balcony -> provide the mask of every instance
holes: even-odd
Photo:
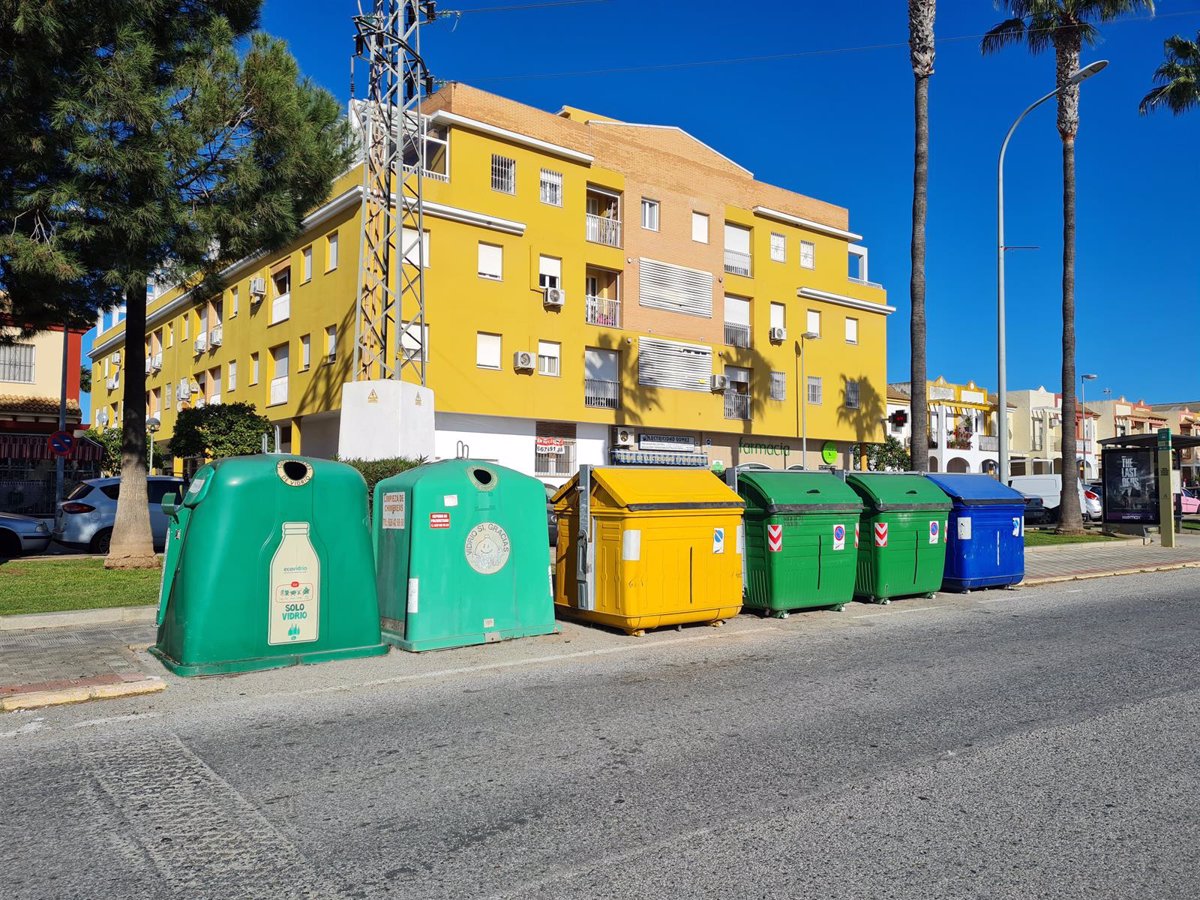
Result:
[[[987,452],[998,452],[999,446],[998,436],[992,435],[981,435],[979,438],[979,450]]]
[[[223,341],[223,326],[220,324],[216,324],[208,333],[209,346],[215,348],[220,347]]]
[[[585,315],[587,323],[600,326],[618,328],[621,324],[621,304],[619,300],[611,299],[605,297],[587,295],[585,306]]]
[[[620,402],[620,383],[595,379],[585,379],[585,406],[592,408],[615,409],[619,408]]]
[[[273,378],[270,384],[269,395],[269,405],[273,405],[286,403],[288,399],[288,380],[287,376]]]
[[[726,322],[724,326],[725,343],[731,346],[741,348],[749,348],[751,345],[751,331],[750,326],[737,324]]]
[[[751,276],[751,255],[740,251],[726,249],[724,252],[724,269],[725,273],[740,275],[748,277]]]
[[[197,356],[203,353],[208,349],[208,339],[206,333],[202,333],[194,340],[194,352]]]
[[[208,400],[208,405],[220,405],[221,401],[221,393],[213,393]]]
[[[751,399],[750,395],[731,390],[727,390],[724,395],[724,413],[726,419],[749,420],[751,409]]]
[[[145,374],[151,374],[152,368],[152,358],[148,355],[145,361]]]
[[[929,431],[927,438],[928,445],[930,449],[935,449],[939,447],[938,439],[935,433]]]
[[[590,242],[616,247],[621,247],[621,220],[600,215],[588,213],[586,217],[586,239]]]

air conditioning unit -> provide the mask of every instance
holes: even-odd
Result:
[[[527,351],[518,351],[514,353],[514,368],[518,371],[534,371],[536,360],[534,354]]]
[[[180,381],[178,386],[177,395],[178,399],[182,401],[187,400],[191,393],[191,389],[188,380],[185,378]]]
[[[121,354],[118,350],[111,355],[111,361],[114,366],[119,366],[121,362]]]
[[[162,370],[162,353],[159,352],[153,355],[151,363],[154,371]]]
[[[194,403],[194,407],[198,409],[203,408],[206,404],[204,398],[197,398]]]
[[[145,373],[150,374],[152,370],[152,359],[148,356],[145,361]]]
[[[214,329],[209,332],[208,340],[209,346],[214,348],[222,346],[222,331],[219,329]]]
[[[710,379],[710,390],[714,393],[724,392],[729,387],[729,381],[726,375],[720,374],[713,374]]]
[[[257,303],[262,301],[266,294],[266,282],[264,277],[257,277],[250,279],[249,290],[252,303]]]
[[[560,288],[549,287],[544,290],[544,305],[548,308],[562,308],[565,303],[565,291]]]
[[[636,443],[636,437],[635,433],[632,429],[622,428],[617,428],[615,435],[615,445],[620,448],[633,448]]]
[[[202,354],[207,348],[207,335],[202,335],[196,339],[194,343],[194,350],[195,354]]]
[[[111,391],[116,390],[119,385],[119,381],[116,377],[106,380],[106,388]]]
[[[787,336],[785,327],[772,327],[769,331],[769,340],[773,342],[781,342],[785,340]]]

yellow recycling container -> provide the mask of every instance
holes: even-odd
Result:
[[[582,466],[578,475],[560,489],[553,498],[558,516],[555,579],[555,604],[562,613],[640,635],[653,628],[699,622],[718,624],[739,613],[742,603],[743,501],[711,472],[700,469],[639,468]]]

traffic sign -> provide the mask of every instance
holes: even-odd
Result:
[[[66,431],[56,431],[48,437],[47,442],[48,447],[54,455],[64,457],[69,456],[75,445],[75,437]]]

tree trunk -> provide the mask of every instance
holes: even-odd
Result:
[[[1083,526],[1077,483],[1078,475],[1076,431],[1075,354],[1075,250],[1076,230],[1075,141],[1073,137],[1063,139],[1063,199],[1064,221],[1063,239],[1062,356],[1062,435],[1061,450],[1062,487],[1059,530],[1068,533],[1082,532]]]
[[[105,561],[105,568],[153,568],[158,566],[150,524],[147,486],[145,372],[146,295],[143,289],[126,289],[125,345],[122,354],[123,405],[122,426],[121,483],[109,554]]]
[[[927,381],[926,350],[925,271],[928,170],[928,101],[929,77],[917,75],[915,79],[915,128],[914,183],[912,211],[911,264],[910,297],[911,303],[910,337],[911,445],[912,464],[915,471],[926,472],[929,467]]]

